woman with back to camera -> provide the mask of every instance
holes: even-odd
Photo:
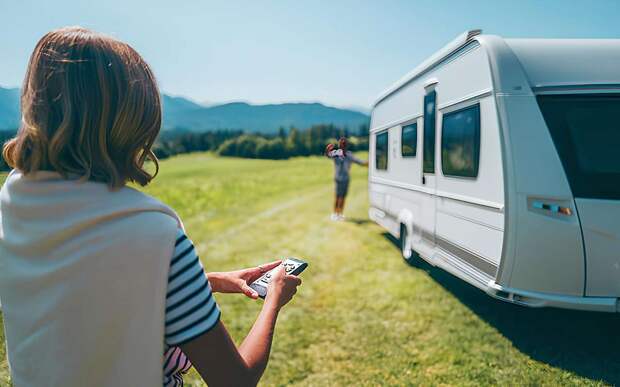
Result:
[[[15,138],[4,146],[3,155],[13,169],[0,192],[0,288],[10,369],[14,386],[128,386],[183,385],[182,375],[193,365],[210,385],[256,385],[267,365],[276,319],[281,308],[292,299],[301,280],[286,274],[278,261],[256,268],[206,275],[191,241],[187,238],[182,223],[174,211],[157,200],[126,186],[129,181],[145,186],[156,176],[143,169],[147,158],[158,164],[151,148],[161,128],[160,94],[150,68],[133,48],[117,40],[76,26],[49,32],[37,44],[30,60],[22,91],[22,124]],[[237,348],[220,319],[220,312],[211,292],[243,293],[254,299],[257,295],[248,285],[263,273],[276,267],[261,313],[242,344]]]

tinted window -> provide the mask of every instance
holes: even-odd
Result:
[[[612,199],[620,199],[620,94],[583,94],[579,95],[545,95],[536,97],[560,157],[574,195],[578,197]]]
[[[434,173],[435,169],[435,128],[436,106],[436,92],[432,91],[424,97],[424,127],[423,150],[423,173]]]
[[[442,170],[444,175],[448,176],[469,177],[474,177],[478,176],[480,147],[480,111],[479,104],[456,111],[444,114],[442,126],[441,147]]]
[[[376,169],[381,170],[386,170],[388,162],[388,131],[383,132],[376,135],[375,148],[375,165]]]
[[[401,153],[403,157],[412,157],[416,156],[417,144],[417,123],[413,123],[402,127],[401,138]]]

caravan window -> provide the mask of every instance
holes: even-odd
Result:
[[[417,123],[413,123],[402,127],[401,136],[401,155],[404,157],[415,157],[417,148]]]
[[[384,131],[376,135],[375,144],[375,168],[378,170],[387,170],[388,160],[388,131]]]
[[[435,134],[436,112],[436,93],[434,90],[425,95],[424,100],[424,118],[423,157],[423,173],[435,173]]]
[[[442,169],[444,176],[471,177],[477,177],[479,166],[480,144],[480,109],[479,104],[452,112],[444,114],[443,119],[441,141],[441,149]]]
[[[584,198],[611,199],[620,199],[620,158],[618,154],[620,150],[620,122],[618,118],[620,110],[620,94],[577,94],[573,95],[538,95],[538,102],[571,186],[574,196]]]

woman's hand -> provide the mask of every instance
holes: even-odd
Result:
[[[325,149],[325,154],[327,157],[331,156],[329,155],[332,150],[334,150],[335,147],[333,143],[332,145],[331,143],[327,145]]]
[[[291,300],[301,282],[299,278],[286,274],[284,267],[279,260],[271,263],[254,268],[225,273],[214,273],[208,274],[214,290],[216,286],[225,285],[224,289],[219,287],[218,291],[237,292],[245,288],[249,282],[260,277],[263,273],[279,265],[272,273],[271,280],[268,289],[266,299],[256,321],[238,349],[221,320],[217,324],[213,329],[181,345],[181,349],[190,359],[202,377],[209,385],[226,386],[256,386],[267,365],[277,318],[281,307]]]
[[[248,286],[260,277],[265,273],[281,264],[281,259],[273,262],[261,265],[257,267],[228,272],[218,272],[208,273],[207,276],[212,288],[212,292],[227,293],[242,293],[252,299],[258,299],[258,293]]]
[[[272,272],[271,279],[269,284],[265,301],[265,305],[269,305],[278,310],[289,302],[297,292],[297,288],[302,282],[300,278],[296,276],[286,274],[283,264]]]
[[[256,386],[267,365],[277,318],[281,307],[290,302],[302,280],[292,275],[287,275],[281,261],[276,261],[259,267],[224,273],[212,273],[208,275],[213,291],[232,292],[241,292],[252,298],[256,298],[248,284],[261,276],[265,272],[279,265],[272,273],[265,301],[256,321],[238,349],[221,321],[211,330],[181,345],[181,349],[190,359],[204,380],[210,385],[227,385]]]

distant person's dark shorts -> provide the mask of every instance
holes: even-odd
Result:
[[[335,192],[337,197],[344,197],[347,195],[349,184],[349,180],[339,181],[340,180],[335,180]]]

